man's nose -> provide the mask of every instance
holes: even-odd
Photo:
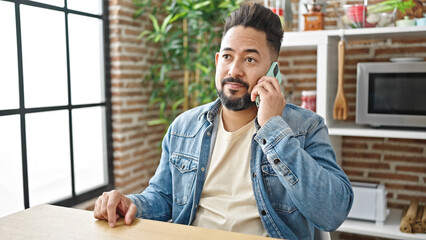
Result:
[[[231,77],[237,78],[241,78],[244,74],[244,72],[241,65],[243,65],[240,62],[236,61],[234,61],[230,67],[228,73]]]

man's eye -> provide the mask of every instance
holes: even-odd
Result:
[[[230,55],[228,54],[224,54],[221,56],[225,59],[229,59],[230,57]]]
[[[247,61],[251,63],[257,61],[253,58],[247,58]]]

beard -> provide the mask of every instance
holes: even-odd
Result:
[[[234,97],[234,95],[238,92],[234,90],[229,90],[231,94],[231,96],[227,96],[223,91],[224,85],[227,83],[232,82],[237,83],[242,85],[248,90],[249,86],[248,84],[240,79],[231,77],[228,78],[224,78],[221,82],[221,90],[219,90],[216,86],[217,93],[220,99],[222,104],[228,109],[234,111],[241,111],[249,108],[255,105],[255,102],[252,102],[251,99],[250,93],[246,92],[243,96],[239,97]]]

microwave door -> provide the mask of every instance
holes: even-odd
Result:
[[[399,126],[426,127],[426,65],[423,61],[420,66],[413,71],[412,67],[420,63],[401,64],[389,63],[373,63],[366,65],[359,64],[357,76],[357,123],[368,124],[375,127],[384,126]]]
[[[426,77],[421,73],[375,73],[370,74],[369,81],[368,113],[373,114],[407,115],[426,115],[426,80],[421,77]]]

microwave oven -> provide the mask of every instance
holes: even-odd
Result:
[[[356,123],[369,125],[374,127],[389,126],[412,127],[426,127],[426,62],[371,62],[369,63],[358,63],[357,68],[356,114]]]

